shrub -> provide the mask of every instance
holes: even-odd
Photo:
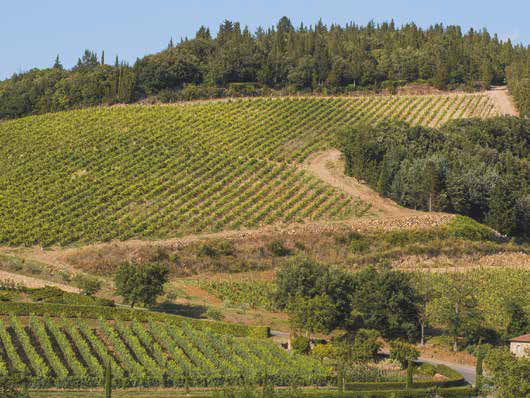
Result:
[[[403,368],[407,367],[407,363],[410,361],[415,360],[419,357],[419,353],[417,349],[412,345],[408,343],[399,340],[390,342],[390,358],[395,360],[399,362]]]
[[[450,222],[442,226],[441,228],[446,230],[450,236],[475,241],[482,241],[486,240],[493,241],[499,240],[499,236],[490,228],[468,217],[462,216],[455,216]]]
[[[218,256],[218,253],[216,249],[212,245],[205,243],[206,244],[202,244],[199,248],[198,253],[199,256],[216,257]]]
[[[305,355],[309,354],[311,350],[309,338],[302,336],[294,336],[291,340],[292,349],[295,353],[299,354],[303,354]]]
[[[351,241],[350,246],[350,250],[354,253],[362,253],[367,251],[370,247],[370,246],[369,242],[362,238],[360,239],[355,239]]]
[[[284,247],[284,245],[279,241],[273,241],[267,245],[267,248],[271,255],[278,257],[284,257],[290,255],[290,250]]]
[[[221,256],[235,256],[235,249],[232,242],[223,240],[224,241],[205,243],[199,246],[198,255],[203,256],[212,257],[210,258]]]
[[[83,275],[78,273],[74,278],[75,285],[80,289],[83,295],[92,296],[100,290],[102,286],[102,281],[94,277]]]
[[[224,315],[219,309],[213,307],[209,307],[206,313],[206,316],[211,319],[219,321],[224,319],[225,316]]]

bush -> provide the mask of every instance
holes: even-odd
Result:
[[[284,247],[284,245],[279,241],[274,241],[270,243],[267,246],[268,251],[274,256],[278,257],[282,257],[289,256],[290,254],[290,250]]]
[[[200,256],[206,256],[211,258],[221,256],[235,256],[235,249],[232,242],[226,241],[220,241],[218,242],[204,243],[199,247],[198,254]]]
[[[302,336],[295,336],[291,338],[292,349],[294,353],[306,355],[310,353],[311,350],[309,338]]]
[[[415,360],[419,357],[419,353],[417,349],[412,345],[408,343],[401,341],[391,341],[390,344],[390,358],[398,361],[403,369],[407,366],[408,361]]]
[[[218,309],[213,307],[209,307],[206,313],[206,316],[211,319],[219,321],[224,319],[224,314]]]
[[[475,241],[482,241],[486,240],[493,241],[499,240],[500,237],[490,228],[468,217],[462,216],[456,216],[450,221],[441,227],[443,230],[447,231],[450,236]]]
[[[88,296],[92,296],[100,290],[102,286],[102,281],[94,277],[83,275],[78,273],[73,280],[76,286],[80,289],[82,294]]]

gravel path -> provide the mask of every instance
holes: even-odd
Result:
[[[417,362],[424,363],[428,363],[434,365],[444,365],[460,373],[469,384],[475,385],[476,381],[476,369],[474,366],[458,364],[450,362],[443,361],[430,358],[424,358],[420,357]]]

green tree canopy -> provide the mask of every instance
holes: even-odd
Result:
[[[156,263],[143,265],[125,264],[120,267],[114,277],[114,281],[117,294],[123,297],[125,303],[130,304],[132,308],[137,303],[141,303],[145,306],[151,306],[155,304],[158,296],[163,293],[163,285],[167,282],[169,271],[165,266]]]

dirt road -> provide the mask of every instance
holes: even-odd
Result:
[[[354,178],[344,175],[344,162],[340,151],[336,149],[331,149],[312,156],[308,160],[302,167],[314,175],[330,185],[346,193],[363,201],[371,204],[373,210],[377,212],[379,216],[409,216],[423,214],[425,213],[401,207],[388,198],[384,198],[365,184],[361,183]]]
[[[496,103],[499,109],[501,114],[509,115],[514,116],[518,116],[518,113],[513,103],[513,101],[509,94],[506,86],[497,86],[486,92]]]

